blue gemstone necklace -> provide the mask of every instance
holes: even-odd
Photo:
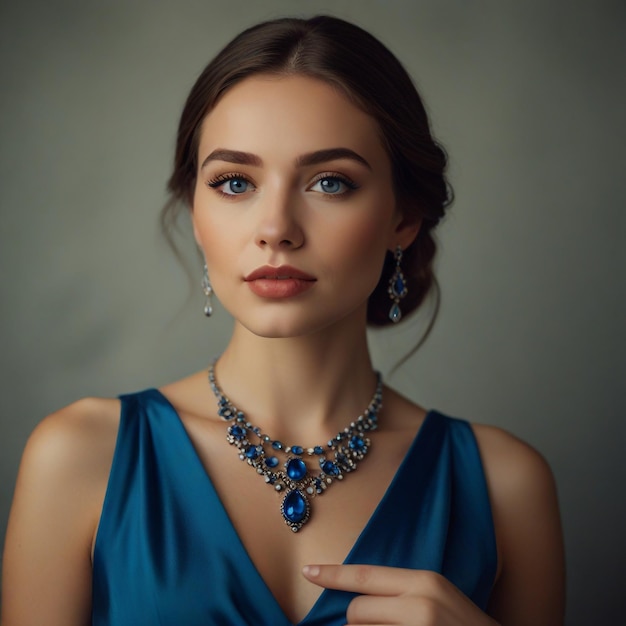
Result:
[[[369,432],[376,430],[378,414],[382,406],[382,375],[377,371],[377,385],[373,396],[366,410],[347,427],[324,445],[305,448],[299,445],[287,446],[263,433],[261,429],[251,424],[242,411],[238,410],[224,394],[217,383],[213,363],[208,374],[210,386],[217,399],[219,416],[229,423],[226,440],[238,449],[240,459],[248,463],[277,493],[284,493],[280,510],[285,522],[295,533],[310,520],[311,513],[310,498],[320,495],[336,480],[342,480],[344,476],[357,468],[357,463],[365,457],[370,447]],[[311,470],[303,458],[317,457],[319,470]],[[285,460],[281,463],[278,455],[284,456]]]

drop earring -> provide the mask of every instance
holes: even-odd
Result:
[[[398,323],[402,318],[402,312],[399,305],[400,300],[406,296],[408,292],[405,278],[400,267],[403,253],[401,246],[397,246],[394,253],[395,265],[395,269],[389,281],[388,289],[388,293],[393,302],[389,314],[389,319],[394,323]]]
[[[205,316],[209,317],[213,314],[212,299],[213,289],[210,283],[208,275],[208,269],[206,263],[205,263],[203,268],[202,287],[204,293],[206,297],[206,302],[204,306],[204,312]]]

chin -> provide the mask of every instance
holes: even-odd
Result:
[[[258,322],[249,324],[239,321],[249,332],[261,338],[274,339],[284,338],[282,339],[301,337],[313,334],[324,327],[313,327],[309,324],[299,323],[292,321],[288,322],[286,321],[263,324]]]
[[[352,311],[328,311],[324,314],[319,308],[314,316],[310,310],[304,314],[293,311],[288,314],[280,314],[258,315],[253,318],[246,316],[246,319],[241,318],[237,321],[250,332],[259,337],[271,339],[282,338],[293,338],[310,336],[332,328],[338,329],[358,326],[362,317],[365,326],[366,307],[364,306]]]

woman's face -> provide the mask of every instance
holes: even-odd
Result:
[[[226,309],[248,330],[263,337],[285,337],[309,334],[348,318],[365,325],[367,300],[378,281],[386,251],[398,245],[407,246],[417,231],[403,224],[396,208],[390,163],[375,121],[325,82],[301,76],[280,77],[260,75],[243,80],[224,95],[202,124],[199,146],[197,181],[194,193],[192,217],[196,239],[204,252],[213,289]]]

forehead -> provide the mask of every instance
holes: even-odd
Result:
[[[372,158],[386,158],[377,122],[372,117],[356,106],[338,89],[321,80],[297,75],[287,76],[258,75],[243,80],[226,92],[203,121],[199,146],[201,162],[203,153],[207,153],[217,147],[239,149],[254,152],[263,156],[262,152],[280,152],[297,154],[325,148],[341,146],[366,153]]]

